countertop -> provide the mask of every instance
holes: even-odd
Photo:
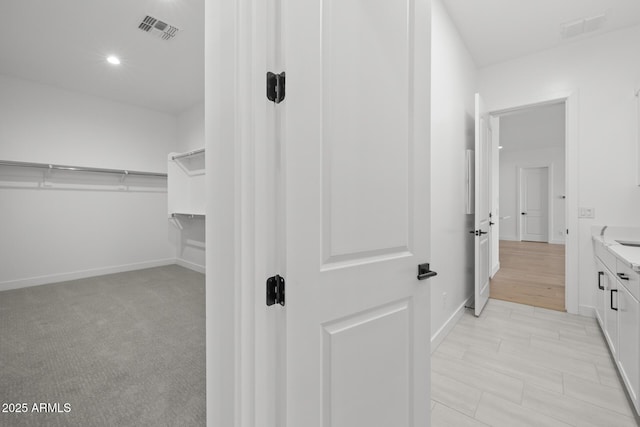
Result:
[[[640,227],[630,227],[608,226],[604,229],[604,233],[602,233],[603,226],[594,226],[592,229],[592,238],[594,242],[602,245],[619,260],[626,264],[635,271],[640,273],[640,247],[632,246],[626,246],[619,243],[619,241],[640,242]]]

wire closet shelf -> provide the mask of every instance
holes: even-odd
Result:
[[[38,168],[52,170],[57,170],[100,173],[124,175],[124,176],[133,175],[138,176],[161,177],[167,178],[167,174],[165,173],[138,171],[119,169],[114,169],[90,167],[75,166],[51,164],[47,163],[23,162],[16,161],[0,160],[0,166],[22,167],[31,168]]]

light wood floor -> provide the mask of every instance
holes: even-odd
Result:
[[[637,427],[635,414],[628,400],[601,332],[595,319],[556,311],[490,299],[481,316],[476,319],[468,310],[431,356],[432,427],[548,427],[552,426],[613,427]]]
[[[531,242],[500,241],[500,269],[491,282],[491,298],[514,302],[561,311],[565,311],[565,245]]]

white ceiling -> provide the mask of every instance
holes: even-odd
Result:
[[[175,114],[202,101],[204,84],[204,0],[0,0],[0,73]],[[560,29],[562,23],[608,12],[604,28],[578,39],[640,23],[640,0],[540,0],[532,1],[496,0],[442,0],[476,62],[481,67],[570,42],[562,40]],[[151,15],[179,28],[180,32],[173,40],[166,42],[138,29],[138,22],[147,15]],[[107,54],[117,54],[123,59],[120,67],[109,66],[104,60]]]
[[[554,47],[564,43],[639,24],[640,20],[640,1],[636,0],[535,0],[531,1],[517,0],[442,0],[445,6],[479,68]],[[561,39],[561,24],[607,13],[607,18],[604,27],[594,32],[566,40]]]
[[[204,0],[0,0],[0,74],[17,77],[175,114],[189,108],[203,99],[204,73]],[[138,29],[138,24],[147,14],[180,28],[178,35],[168,42]],[[117,67],[107,64],[105,59],[108,54],[118,55],[123,63]]]

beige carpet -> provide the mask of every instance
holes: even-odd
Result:
[[[205,424],[205,335],[204,276],[176,265],[21,289],[0,292],[0,402],[5,410],[15,409],[3,404],[26,403],[27,413],[0,413],[0,426],[201,426]],[[34,411],[34,403],[39,410],[44,402],[46,412]]]

